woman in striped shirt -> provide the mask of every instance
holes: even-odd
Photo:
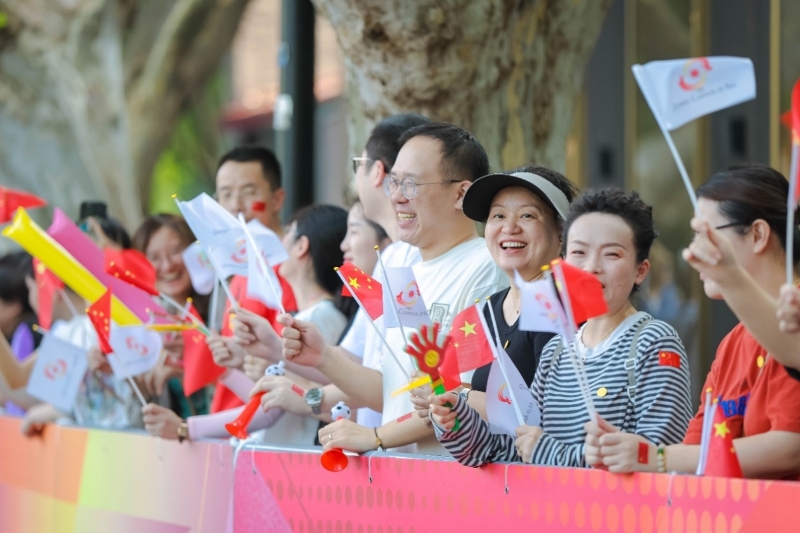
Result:
[[[584,457],[585,424],[589,417],[568,352],[574,350],[587,375],[596,410],[603,419],[652,441],[666,444],[679,442],[691,417],[688,364],[683,346],[673,327],[631,307],[630,296],[646,278],[649,268],[648,253],[656,236],[651,209],[635,193],[627,194],[617,189],[601,189],[584,193],[573,203],[564,228],[565,261],[597,276],[602,285],[609,312],[602,316],[590,319],[579,331],[574,341],[563,349],[558,335],[546,345],[531,389],[542,414],[541,427],[519,426],[516,438],[491,433],[487,422],[454,393],[430,396],[432,417],[439,441],[462,464],[474,467],[493,461],[521,461],[533,464],[588,467]],[[451,432],[456,416],[461,420],[461,429]]]
[[[751,478],[771,478],[800,479],[800,382],[793,380],[773,355],[779,351],[796,349],[796,340],[781,333],[775,314],[780,288],[786,277],[786,245],[788,238],[794,242],[794,255],[788,263],[796,266],[800,257],[800,232],[796,226],[787,236],[787,201],[789,186],[786,178],[774,169],[760,165],[741,165],[718,172],[697,190],[698,210],[691,222],[696,237],[683,254],[684,259],[699,272],[707,297],[725,301],[741,321],[721,341],[703,388],[707,392],[681,443],[669,447],[644,435],[633,435],[613,423],[587,423],[587,462],[620,474],[634,471],[704,473],[705,467],[698,468],[707,409],[714,409],[712,426],[706,428],[712,442],[727,436],[732,438],[733,448],[710,450],[705,466],[731,459],[723,454],[735,451],[742,475]],[[726,471],[726,475],[738,475],[735,467]],[[707,405],[710,398],[714,398],[715,408]],[[713,474],[720,475],[721,471],[715,468]],[[791,278],[798,283],[795,271]]]

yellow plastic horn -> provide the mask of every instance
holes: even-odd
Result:
[[[19,208],[15,213],[12,223],[2,230],[2,235],[16,242],[29,253],[38,259],[60,279],[80,296],[89,302],[94,302],[106,292],[107,288],[59,244],[42,230],[29,216],[23,208]],[[118,324],[123,326],[143,324],[142,322],[131,310],[115,297],[113,297],[111,309],[112,319]]]

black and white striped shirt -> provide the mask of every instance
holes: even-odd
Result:
[[[641,330],[636,347],[635,374],[636,387],[633,402],[628,397],[628,372],[624,366],[638,325],[652,317],[640,312],[622,323],[612,337],[594,350],[598,352],[584,363],[596,410],[601,417],[623,431],[640,435],[654,443],[667,445],[681,442],[692,416],[688,362],[685,350],[674,328],[662,321],[650,320]],[[571,346],[564,349],[557,361],[552,360],[561,337],[556,336],[546,345],[531,389],[542,413],[542,435],[534,449],[531,463],[542,465],[586,467],[584,426],[589,418],[570,357]],[[520,461],[511,436],[491,434],[488,423],[460,398],[454,408],[461,422],[459,431],[451,432],[434,425],[437,437],[450,454],[462,464],[472,467],[495,461]]]

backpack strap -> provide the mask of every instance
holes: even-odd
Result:
[[[633,403],[635,399],[636,387],[635,365],[636,361],[638,341],[640,335],[645,326],[650,322],[651,318],[648,317],[639,324],[635,331],[632,339],[628,357],[624,363],[624,368],[627,370],[628,378],[627,394],[630,402]]]
[[[560,358],[564,349],[564,344],[563,340],[559,342],[554,352],[551,365],[551,368],[555,368],[559,365]]]

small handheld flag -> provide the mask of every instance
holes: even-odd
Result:
[[[705,436],[708,440],[707,451],[708,455],[702,475],[719,477],[736,478],[744,477],[733,442],[734,437],[728,425],[724,412],[715,401],[713,405],[712,413],[706,413],[706,416],[711,416],[712,421],[709,425],[708,432]]]
[[[68,413],[72,411],[80,386],[88,367],[88,362],[84,349],[51,335],[45,335],[38,350],[38,356],[28,382],[26,390],[32,396],[55,407],[62,412]]]
[[[633,75],[663,134],[679,170],[695,211],[697,211],[697,200],[692,183],[669,132],[704,115],[753,99],[756,95],[755,76],[752,61],[747,58],[718,56],[650,62],[644,65],[632,65]]]
[[[107,273],[154,296],[159,296],[159,291],[155,288],[156,278],[156,272],[154,267],[144,255],[137,250],[131,249],[123,250],[108,247],[104,249],[104,268]]]
[[[105,355],[114,352],[109,342],[110,329],[111,325],[111,304],[112,296],[111,291],[109,288],[102,296],[87,309],[87,315],[97,333],[100,351]]]
[[[63,282],[42,263],[37,258],[33,258],[34,274],[38,291],[38,307],[37,314],[40,326],[48,330],[52,324],[52,311],[54,303],[54,299],[65,286]]]
[[[162,338],[157,331],[152,331],[146,325],[124,326],[118,326],[112,323],[109,339],[115,357],[109,357],[109,363],[116,377],[122,379],[143,374],[155,367],[159,360],[163,346]]]
[[[184,377],[183,381],[184,393],[187,397],[216,380],[225,372],[224,368],[216,365],[203,333],[196,330],[188,330],[182,332],[184,344]],[[188,312],[199,322],[202,323],[199,314],[192,304]]]
[[[7,188],[0,186],[0,223],[10,222],[13,218],[18,208],[32,208],[41,207],[47,205],[46,201],[30,193]]]

